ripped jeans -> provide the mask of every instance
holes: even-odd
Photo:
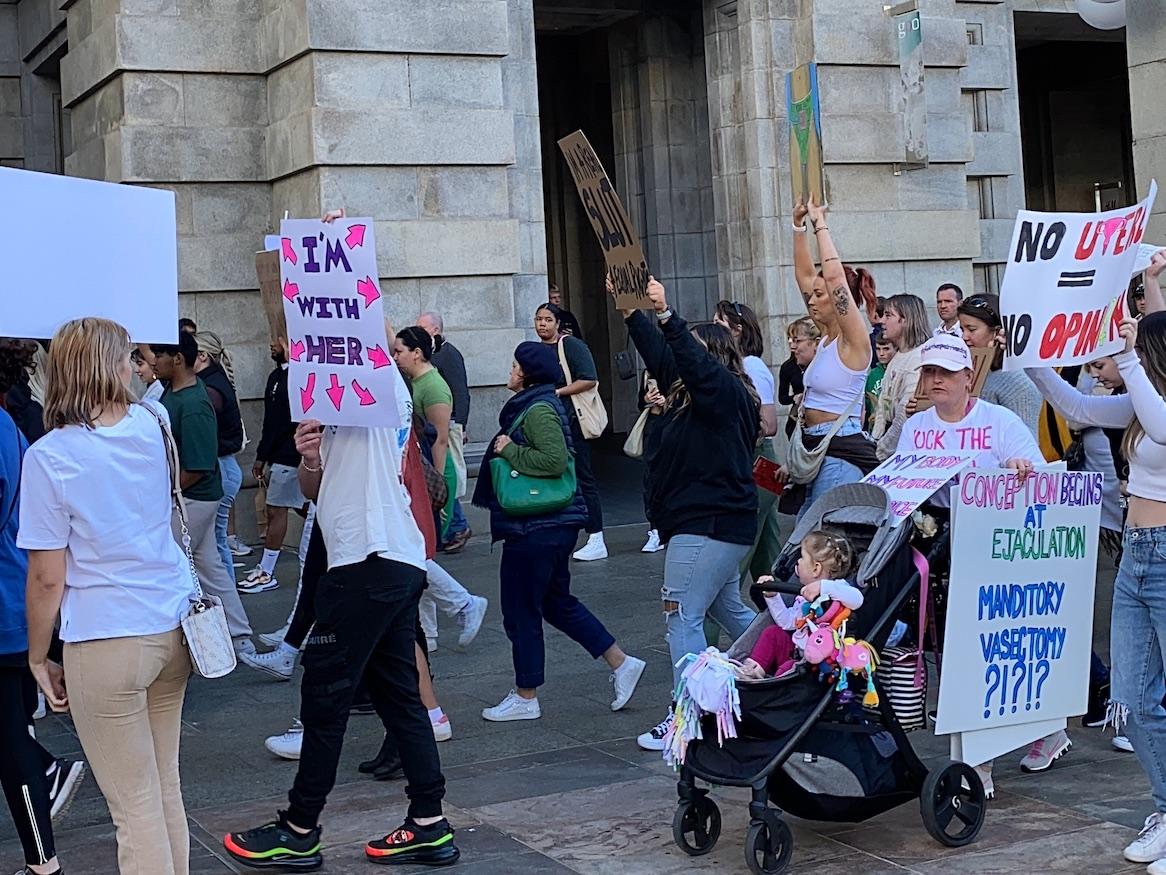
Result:
[[[1166,527],[1127,528],[1123,536],[1124,550],[1115,582],[1111,622],[1111,692],[1113,717],[1119,731],[1124,729],[1149,780],[1156,811],[1166,813],[1166,709],[1163,704],[1166,688],[1163,649],[1166,645]]]
[[[667,548],[662,595],[664,606],[667,639],[673,668],[673,683],[678,683],[682,669],[676,665],[686,654],[703,652],[707,646],[703,625],[707,614],[735,640],[744,632],[757,614],[741,600],[739,566],[752,547],[747,544],[733,544],[698,535],[680,534],[672,536]]]

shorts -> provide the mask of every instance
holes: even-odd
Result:
[[[303,509],[307,502],[299,487],[297,468],[279,464],[272,464],[270,470],[266,486],[266,505],[270,507],[284,507],[299,510]]]

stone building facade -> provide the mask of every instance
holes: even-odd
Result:
[[[784,357],[784,323],[802,310],[792,274],[785,73],[808,60],[820,64],[824,152],[833,204],[831,227],[846,260],[871,266],[885,295],[907,290],[929,298],[942,280],[973,289],[996,289],[1015,212],[1026,200],[1018,53],[1041,39],[1108,42],[1123,59],[1117,72],[1129,91],[1127,191],[1166,173],[1166,117],[1157,98],[1166,88],[1166,27],[1146,0],[1131,0],[1127,33],[1088,32],[1073,13],[1073,0],[921,0],[930,160],[928,168],[902,173],[895,30],[876,0],[0,0],[0,164],[171,189],[177,194],[182,311],[222,335],[237,355],[243,399],[259,398],[268,368],[265,324],[254,287],[253,254],[282,215],[313,216],[334,205],[375,218],[384,297],[395,322],[408,323],[422,310],[437,309],[466,358],[476,398],[470,433],[483,439],[503,398],[511,349],[525,337],[550,277],[566,288],[570,306],[582,318],[619,425],[629,420],[633,387],[611,379],[611,358],[627,341],[601,293],[601,263],[554,144],[558,137],[583,126],[598,146],[641,231],[654,274],[672,288],[682,313],[704,319],[720,297],[749,302],[765,320],[773,366]],[[1166,201],[1159,201],[1150,239],[1166,234]]]

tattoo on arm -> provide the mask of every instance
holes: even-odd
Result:
[[[844,317],[848,314],[851,301],[851,296],[849,288],[845,285],[841,285],[834,289],[832,293],[835,307],[839,317]]]

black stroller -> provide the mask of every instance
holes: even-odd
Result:
[[[673,821],[673,837],[681,849],[692,856],[710,853],[719,838],[722,815],[706,789],[697,788],[696,779],[716,785],[752,788],[745,857],[751,873],[782,873],[791,862],[793,835],[781,814],[828,822],[860,822],[918,798],[924,826],[938,842],[954,848],[974,841],[984,823],[986,804],[982,783],[972,767],[952,761],[929,772],[915,753],[875,673],[880,702],[876,710],[836,704],[833,685],[821,683],[814,667],[801,665],[793,675],[738,684],[741,712],[737,736],[718,747],[715,723],[707,716],[701,726],[705,740],[691,742],[678,781],[679,805]],[[920,579],[911,552],[909,523],[892,529],[887,494],[879,487],[862,483],[839,486],[817,500],[800,522],[778,560],[771,591],[796,594],[801,586],[779,582],[792,576],[804,535],[820,527],[845,533],[860,559],[855,579],[865,590],[865,604],[848,621],[848,633],[867,640],[880,652],[907,599],[919,589]],[[745,659],[763,630],[774,623],[765,609],[729,650],[730,658]],[[947,537],[936,538],[936,551],[946,550]],[[760,600],[761,591],[754,585],[753,596]]]

